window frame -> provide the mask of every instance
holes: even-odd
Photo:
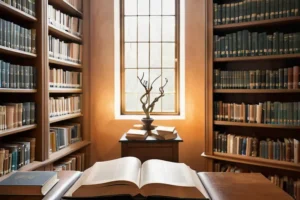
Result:
[[[171,16],[175,16],[175,42],[174,40],[175,48],[175,64],[174,68],[175,72],[175,108],[174,112],[152,112],[151,115],[168,115],[172,116],[172,115],[176,116],[180,115],[180,57],[180,0],[175,0],[175,15],[169,15]],[[124,5],[124,0],[119,0],[120,10],[120,56],[121,60],[120,64],[120,68],[121,74],[120,72],[121,88],[120,92],[121,102],[121,115],[142,115],[145,113],[142,111],[125,111],[125,102],[126,104],[125,97],[126,94],[125,89],[125,69],[126,71],[125,64],[125,38],[124,40],[125,32],[124,23],[125,19],[124,10],[125,10]],[[151,16],[169,16],[167,15],[151,15],[149,11],[149,15],[142,15],[143,16],[149,16],[149,21]],[[148,70],[153,69],[157,69],[164,70],[163,65],[159,68],[151,68],[149,66]],[[149,55],[150,53],[150,47],[151,41],[146,42],[141,42],[142,43],[149,43]],[[150,36],[150,27],[149,28],[149,38]],[[162,44],[165,42],[161,41],[159,42]],[[161,58],[163,52],[161,50]],[[137,45],[140,43],[138,40]],[[163,82],[162,78],[159,79]],[[141,16],[137,14],[137,17]],[[150,20],[148,25],[150,26]],[[149,5],[150,3],[151,0],[149,0]],[[137,66],[137,70],[139,69]],[[157,95],[151,94],[155,96]],[[149,61],[150,63],[150,56]]]

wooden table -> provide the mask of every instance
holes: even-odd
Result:
[[[179,143],[183,141],[178,134],[177,138],[173,140],[158,140],[151,136],[149,136],[144,140],[128,140],[125,136],[127,135],[125,134],[124,134],[119,141],[121,144],[121,155],[122,157],[131,156],[139,158],[142,162],[143,162],[150,159],[159,159],[174,162],[179,162]]]

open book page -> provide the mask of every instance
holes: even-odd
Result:
[[[191,169],[190,172],[196,187],[203,195],[205,198],[209,199],[210,197],[201,181],[196,172],[197,171],[195,171]]]
[[[154,160],[150,160],[143,163],[141,173],[141,178],[140,187],[141,189],[144,185],[157,183],[160,184],[164,184],[177,186],[190,187],[195,187],[195,184],[190,172],[190,168],[186,165],[182,163],[175,163],[166,161],[158,160],[152,159]]]
[[[138,187],[140,183],[140,177],[141,163],[139,159],[132,157],[124,157],[126,158],[122,158],[109,161],[102,162],[98,162],[94,164],[88,177],[83,181],[82,185],[90,185],[110,183],[119,181],[126,181],[134,183]]]

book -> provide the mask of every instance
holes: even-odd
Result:
[[[177,131],[175,130],[172,134],[168,134],[163,136],[159,135],[157,131],[156,130],[152,130],[151,132],[151,136],[152,136],[158,140],[172,140],[177,138]]]
[[[169,134],[173,134],[175,130],[175,127],[161,126],[157,126],[155,129],[155,131],[159,134],[157,135],[164,136]]]
[[[18,5],[16,0],[8,0],[10,1],[6,0],[3,0],[1,1],[15,8],[32,16],[35,16],[35,0],[24,0],[20,1],[20,0],[18,1]]]
[[[129,140],[143,140],[147,138],[148,134],[149,133],[145,130],[130,129],[130,131],[129,129],[126,133],[126,138]]]
[[[55,172],[37,171],[31,171],[29,172],[16,172],[0,182],[0,194],[3,195],[44,195],[59,181],[57,177],[57,173]]]
[[[92,167],[85,171],[81,177],[65,195],[67,197],[72,197],[76,198],[81,197],[95,197],[115,195],[123,195],[125,194],[133,196],[140,194],[144,196],[158,196],[184,198],[189,198],[208,199],[208,196],[204,188],[195,171],[188,166],[182,163],[176,163],[159,160],[148,160],[142,164],[139,159],[132,157],[126,157],[113,160],[95,163]]]

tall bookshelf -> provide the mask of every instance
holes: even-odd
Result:
[[[89,62],[88,58],[89,46],[89,1],[83,1],[82,10],[81,12],[65,0],[55,0],[43,1],[35,0],[35,7],[36,15],[33,16],[6,3],[0,0],[0,18],[10,21],[27,28],[36,29],[36,54],[13,49],[6,47],[0,45],[0,59],[16,64],[23,65],[30,65],[36,68],[36,89],[20,89],[0,88],[1,103],[14,102],[22,102],[31,101],[36,103],[35,107],[36,111],[35,116],[35,123],[15,128],[0,131],[0,142],[5,142],[7,139],[17,137],[29,137],[36,138],[35,156],[35,160],[19,169],[21,171],[44,170],[51,170],[51,166],[54,162],[75,152],[83,152],[86,154],[85,163],[87,167],[89,164],[89,153],[90,137],[88,124],[89,120]],[[65,122],[75,122],[81,124],[81,129],[82,141],[72,144],[57,152],[50,154],[49,149],[49,135],[50,125],[54,124],[62,124]],[[78,43],[83,45],[82,63],[73,63],[48,57],[48,34],[54,35],[58,38],[65,41]],[[52,5],[69,15],[78,17],[83,20],[83,32],[81,37],[77,36],[48,24],[48,4]],[[80,113],[61,116],[54,118],[49,118],[49,97],[54,96],[69,96],[75,94],[82,94],[82,105]],[[49,88],[49,66],[70,71],[82,72],[83,80],[82,87],[69,89],[63,88]],[[0,177],[0,178],[1,180],[7,176]]]
[[[300,32],[299,25],[300,16],[294,16],[270,19],[214,25],[214,3],[223,4],[237,3],[242,1],[219,0],[217,1],[206,0],[207,20],[206,28],[207,38],[207,60],[206,81],[207,85],[206,94],[206,113],[207,119],[206,123],[205,144],[205,151],[201,156],[206,158],[206,165],[207,171],[214,171],[215,163],[228,163],[232,165],[242,166],[252,171],[265,173],[265,175],[276,174],[298,178],[300,177],[300,163],[290,162],[272,159],[261,158],[259,154],[257,157],[226,153],[217,152],[214,132],[217,131],[223,133],[246,137],[256,137],[259,141],[268,138],[276,140],[280,139],[282,142],[284,138],[291,138],[300,139],[299,132],[300,127],[295,125],[253,123],[230,121],[226,120],[222,121],[215,119],[214,101],[221,101],[225,103],[235,103],[256,104],[267,101],[276,102],[296,102],[300,101],[299,89],[281,89],[216,89],[214,85],[214,70],[219,69],[224,71],[255,70],[277,70],[280,68],[290,68],[294,66],[299,66],[300,58],[300,53],[288,54],[247,56],[223,57],[214,57],[214,35],[222,36],[244,30],[248,30],[251,32],[267,32],[267,34],[271,34],[277,31],[279,32],[288,33]]]

